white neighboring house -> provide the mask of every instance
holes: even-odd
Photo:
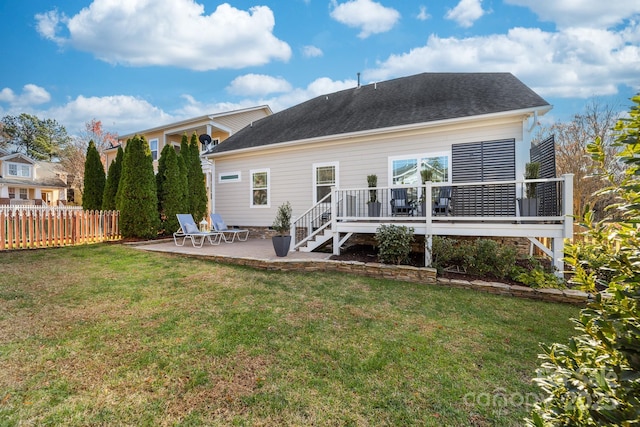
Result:
[[[67,174],[58,170],[56,163],[35,160],[19,153],[10,153],[0,148],[0,206],[7,205],[57,206],[66,204]]]
[[[294,217],[292,249],[311,250],[323,244],[332,243],[334,253],[339,253],[340,247],[353,233],[374,233],[381,223],[395,223],[414,227],[416,234],[526,237],[549,254],[560,268],[564,245],[563,239],[572,237],[572,202],[572,176],[556,178],[552,138],[545,151],[531,145],[532,134],[539,118],[553,107],[510,73],[425,73],[357,87],[321,96],[256,121],[203,154],[212,164],[212,211],[220,214],[231,224],[243,227],[267,227],[272,224],[278,206],[287,201],[292,204]],[[535,218],[522,219],[518,200],[524,197],[524,165],[531,160],[541,161],[546,171],[539,184],[548,187]],[[404,188],[414,207],[399,214],[392,203],[392,189]],[[371,192],[367,187],[367,175],[377,174],[376,200],[381,204],[379,214],[368,210]],[[445,215],[438,216],[433,208],[443,187],[451,188]],[[436,169],[431,183],[423,187],[420,177],[421,169]],[[540,243],[542,237],[551,239],[550,249]]]

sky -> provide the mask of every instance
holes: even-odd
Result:
[[[568,121],[593,100],[627,111],[632,104],[629,99],[640,91],[640,1],[624,0],[327,0],[244,0],[224,2],[201,0],[0,0],[0,44],[2,48],[0,72],[0,117],[24,113],[57,120],[72,135],[81,133],[91,119],[101,120],[105,131],[122,135],[194,117],[268,104],[276,112],[320,95],[357,86],[358,79],[365,84],[426,72],[511,72],[555,107],[542,121]]]

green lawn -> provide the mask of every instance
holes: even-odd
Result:
[[[437,425],[520,425],[538,391],[530,381],[538,364],[539,342],[565,341],[574,332],[569,318],[577,316],[577,307],[510,298],[470,291],[335,274],[299,274],[263,271],[164,254],[144,252],[124,245],[104,244],[80,247],[0,253],[0,426],[23,425],[266,425],[364,426]]]

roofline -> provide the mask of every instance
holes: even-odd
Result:
[[[228,116],[230,115],[265,109],[271,114],[274,114],[268,104],[263,104],[263,105],[223,112],[204,115],[195,118],[191,118],[176,122],[169,123],[144,130],[118,136],[118,139],[127,139],[136,135],[159,131],[168,128],[174,128],[178,126],[183,126],[189,123],[195,122],[208,119],[213,121],[216,118]]]
[[[10,161],[10,158],[18,156],[28,161],[33,165],[37,165],[38,162],[34,159],[31,158],[27,156],[22,153],[11,153],[1,157],[0,156],[0,160],[5,161]]]
[[[203,154],[201,157],[207,158],[217,158],[232,154],[242,154],[262,150],[266,148],[284,148],[293,146],[333,140],[339,137],[342,139],[348,139],[365,136],[372,134],[378,135],[401,131],[429,128],[439,126],[448,125],[511,116],[530,116],[536,113],[540,115],[544,115],[554,107],[549,104],[517,110],[511,110],[504,112],[493,113],[433,121],[416,123],[405,125],[373,129],[347,133],[337,134],[277,143],[255,147],[233,150],[224,151],[220,153]]]

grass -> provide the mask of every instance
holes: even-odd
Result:
[[[509,298],[469,291],[336,274],[293,274],[222,265],[210,261],[146,252],[120,245],[106,244],[68,248],[0,253],[0,426],[27,425],[232,425],[236,426],[287,425],[347,426],[396,425],[520,425],[538,391],[530,381],[538,364],[539,342],[565,341],[574,332],[569,318],[577,316],[577,307]]]

